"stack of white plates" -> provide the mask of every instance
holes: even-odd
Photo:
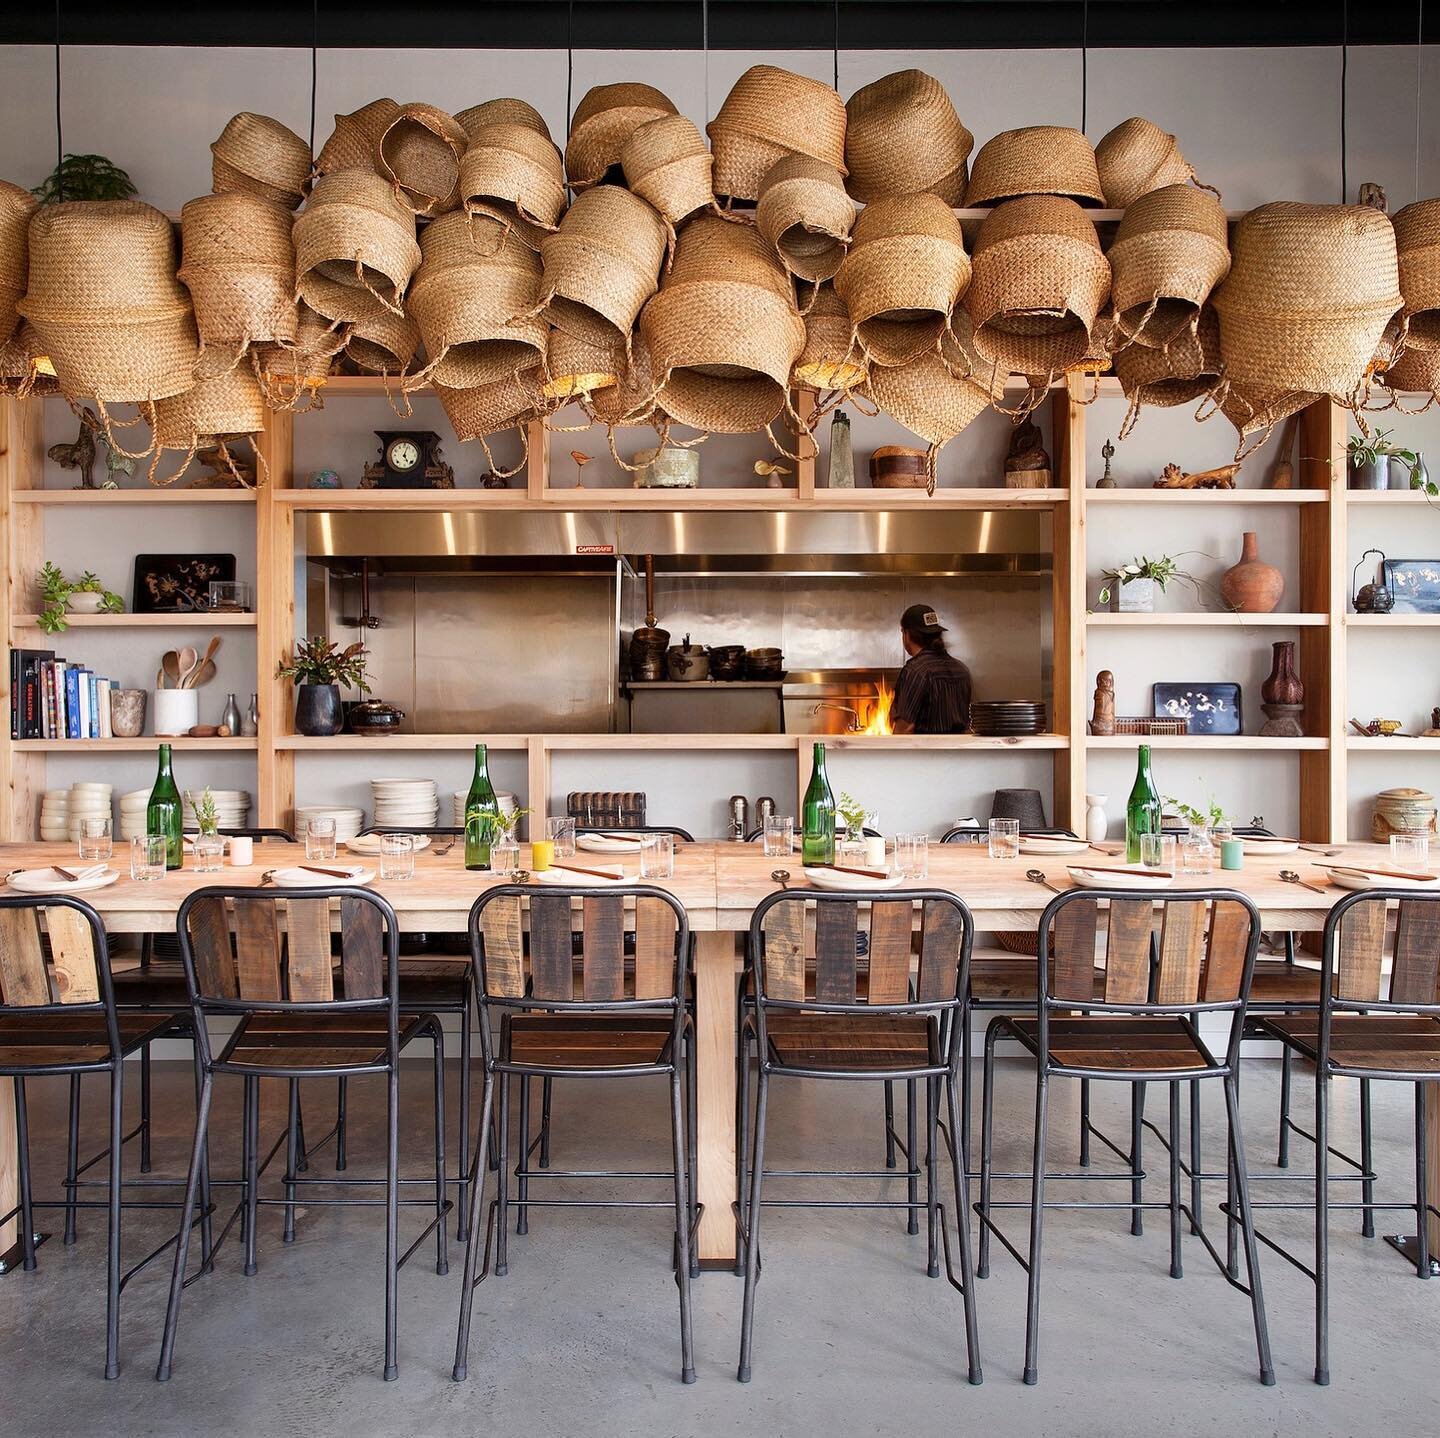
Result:
[[[436,826],[438,816],[438,794],[435,780],[386,778],[371,780],[374,803],[373,820],[376,826],[428,828]]]
[[[149,788],[121,794],[119,805],[119,839],[126,842],[137,836],[143,836],[147,830],[147,810],[150,793]]]
[[[296,807],[296,837],[303,843],[308,822],[315,818],[332,818],[335,822],[337,843],[344,843],[356,836],[364,825],[364,810],[357,807],[326,805],[311,805]]]
[[[217,827],[223,830],[245,827],[251,805],[250,796],[247,791],[211,790],[217,816]],[[189,798],[183,798],[183,827],[186,831],[199,829]],[[204,789],[186,791],[197,800],[201,799]]]
[[[72,785],[69,794],[67,818],[68,839],[78,841],[80,834],[80,823],[82,819],[95,818],[112,818],[112,797],[113,789],[111,785],[91,782],[81,782]]]
[[[455,792],[452,797],[453,813],[453,824],[457,827],[463,826],[465,808],[469,789]],[[501,812],[506,815],[513,814],[518,806],[516,796],[512,793],[505,791],[497,791],[497,799]]]
[[[42,799],[40,814],[40,839],[46,842],[62,842],[68,840],[69,791],[65,789],[46,790]]]

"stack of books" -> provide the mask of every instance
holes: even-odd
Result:
[[[112,737],[111,716],[111,692],[121,687],[118,681],[95,674],[92,670],[56,655],[53,650],[10,649],[11,739],[79,739]]]

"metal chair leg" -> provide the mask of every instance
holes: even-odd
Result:
[[[1170,1222],[1170,1276],[1176,1280],[1183,1276],[1181,1248],[1181,1178],[1179,1146],[1180,1142],[1180,1114],[1179,1083],[1172,1081],[1169,1085],[1169,1188]]]
[[[435,1133],[436,1211],[436,1274],[443,1276],[448,1274],[448,1237],[445,1211],[447,1178],[446,1171],[445,1068],[443,1032],[438,1023],[434,1033],[434,1111]],[[461,1175],[463,1180],[466,1171],[462,1168]]]
[[[1274,1385],[1275,1377],[1264,1305],[1253,1213],[1251,1206],[1239,1105],[1238,1084],[1234,1074],[1223,1080],[1226,1095],[1229,1156],[1229,1170],[1233,1179],[1233,1190],[1242,1228],[1261,1382],[1267,1386]]]
[[[749,1193],[747,1160],[750,1138],[749,1071],[749,1038],[742,1032],[738,1048],[737,1079],[737,1143],[736,1147],[738,1223],[737,1234],[738,1241],[734,1269],[735,1276],[743,1277],[745,1272],[745,1249],[748,1230],[748,1203]]]
[[[987,1221],[989,1217],[991,1194],[991,1177],[993,1166],[993,1106],[995,1050],[997,1031],[992,1028],[987,1030],[984,1047],[982,1099],[981,1167],[980,1172],[981,1189],[980,1210],[982,1221],[979,1226],[977,1269],[977,1277],[984,1278],[989,1276],[990,1231]]]
[[[1143,1200],[1142,1157],[1144,1112],[1146,1084],[1140,1083],[1133,1086],[1132,1099],[1131,1149],[1132,1195],[1132,1211],[1131,1233],[1135,1236],[1143,1236],[1143,1212],[1139,1206]]]
[[[1289,1159],[1291,1124],[1290,1120],[1293,1085],[1293,1055],[1288,1045],[1282,1045],[1282,1058],[1280,1100],[1280,1117],[1276,1166],[1282,1169],[1289,1168]]]
[[[1428,1143],[1425,1084],[1417,1082],[1415,1086],[1415,1124],[1417,1241],[1417,1276],[1427,1281],[1430,1277],[1429,1215],[1427,1210]]]
[[[22,1262],[23,1270],[32,1271],[36,1268],[34,1220],[25,1079],[18,1076],[13,1079],[13,1087],[16,1118],[16,1135],[18,1156]]]
[[[289,1100],[287,1126],[287,1160],[284,1186],[286,1199],[284,1226],[282,1241],[287,1244],[293,1243],[295,1238],[295,1178],[299,1156],[299,1080],[292,1078],[289,1082]]]
[[[551,1076],[545,1076],[542,1081],[541,1124],[541,1140],[539,1156],[539,1166],[543,1169],[548,1169],[550,1165],[551,1139],[550,1127],[551,1123],[553,1080]]]
[[[485,1175],[488,1165],[488,1152],[491,1135],[495,1085],[493,1075],[486,1071],[482,1089],[480,1131],[474,1156],[469,1211],[466,1222],[467,1238],[459,1317],[457,1328],[457,1345],[452,1377],[455,1382],[465,1381],[468,1370],[468,1349],[476,1279],[477,1246],[488,1249],[488,1230],[481,1222]]]
[[[926,1193],[928,1249],[927,1276],[936,1279],[939,1275],[939,1213],[937,1187],[937,1153],[939,1080],[927,1079],[925,1084],[926,1092]]]
[[[1316,1293],[1315,1324],[1315,1382],[1320,1385],[1329,1384],[1328,1343],[1328,1161],[1329,1155],[1328,1134],[1329,1080],[1323,1073],[1317,1072],[1315,1130],[1316,1162],[1316,1219],[1314,1272]]]
[[[162,1346],[156,1373],[157,1381],[167,1381],[171,1374],[180,1303],[184,1282],[191,1231],[207,1135],[214,1078],[207,1072],[203,1076],[197,1111],[196,1124],[181,1216],[162,1339]]]
[[[741,1342],[737,1378],[741,1382],[750,1382],[751,1376],[755,1288],[758,1277],[760,1227],[768,1080],[762,1060],[758,1081],[754,1141],[751,1163],[751,1189],[748,1207],[748,1230],[745,1248],[745,1283],[742,1310]]]
[[[687,1202],[692,1224],[698,1212],[698,1057],[693,1030],[688,1036],[684,1046],[687,1155]],[[689,1247],[690,1277],[694,1279],[700,1276],[698,1244],[692,1242]]]
[[[399,1115],[398,1070],[392,1062],[387,1077],[387,1124],[385,1354],[383,1378],[388,1382],[398,1379],[398,1121]]]
[[[248,1076],[244,1079],[245,1131],[245,1196],[244,1201],[245,1257],[244,1272],[247,1277],[257,1273],[258,1175],[259,1084],[257,1078]]]
[[[336,1145],[335,1160],[335,1171],[344,1172],[347,1165],[348,1111],[348,1078],[338,1077],[337,1089]]]
[[[907,1199],[910,1206],[907,1212],[907,1235],[917,1235],[919,1230],[917,1205],[918,1201],[919,1171],[917,1161],[918,1146],[917,1080],[906,1080],[907,1124],[906,1148],[907,1166]]]
[[[1046,1132],[1048,1116],[1048,1078],[1042,1058],[1037,1067],[1037,1082],[1035,1104],[1035,1122],[1032,1176],[1031,1217],[1029,1248],[1025,1361],[1023,1375],[1024,1384],[1033,1385],[1038,1381],[1039,1286],[1043,1228]]]
[[[81,1074],[70,1075],[68,1136],[67,1140],[66,1207],[63,1241],[64,1246],[73,1246],[77,1237],[77,1189],[78,1149],[80,1114],[80,1090]]]
[[[457,1241],[464,1242],[468,1236],[468,1194],[470,1163],[469,1136],[472,1097],[470,1009],[467,1001],[461,1022],[460,1044],[459,1111],[459,1128],[457,1158],[459,1181],[457,1188]]]
[[[687,1175],[687,1157],[688,1143],[681,1089],[682,1077],[678,1067],[671,1073],[671,1123],[678,1253],[676,1267],[679,1290],[682,1355],[682,1381],[688,1384],[696,1381],[693,1346],[691,1288],[690,1211],[689,1181]]]
[[[151,1046],[148,1042],[142,1046],[140,1054],[140,1105],[141,1109],[140,1132],[140,1173],[149,1174],[152,1170],[151,1137],[152,1095],[152,1061]]]
[[[517,1214],[516,1235],[528,1234],[528,1213],[526,1202],[528,1195],[528,1171],[530,1155],[530,1105],[531,1083],[529,1076],[519,1078],[519,1137],[517,1159]]]
[[[962,1002],[961,1010],[954,1020],[963,1025],[961,1032],[961,1058],[959,1103],[960,1109],[960,1121],[959,1136],[955,1141],[959,1147],[963,1163],[968,1173],[971,1160],[972,1132],[972,1090],[971,1073],[973,1060],[972,1010],[968,999]]]
[[[496,1276],[506,1276],[508,1269],[509,1165],[508,1154],[510,1093],[510,1074],[502,1072],[499,1082],[498,1146],[498,1205],[496,1229]]]
[[[972,1253],[970,1229],[969,1180],[967,1171],[968,1153],[958,1148],[952,1155],[953,1163],[956,1215],[959,1237],[961,1265],[961,1281],[966,1331],[969,1383],[979,1385],[983,1378],[981,1362],[975,1292],[975,1276]],[[960,1123],[956,1086],[953,1075],[944,1080],[952,1136],[959,1131]]]
[[[1362,1236],[1368,1238],[1375,1237],[1374,1210],[1372,1206],[1375,1196],[1375,1182],[1370,1176],[1374,1171],[1371,1090],[1371,1080],[1361,1079],[1359,1084],[1361,1163],[1363,1172],[1366,1176],[1362,1179]]]
[[[1202,1158],[1201,1104],[1200,1083],[1196,1081],[1189,1084],[1189,1134],[1191,1231],[1198,1235],[1201,1230],[1201,1216],[1203,1208]]]
[[[1091,1160],[1091,1080],[1082,1078],[1080,1082],[1080,1124],[1079,1147],[1079,1166],[1089,1168]]]
[[[894,1169],[896,1165],[896,1150],[894,1134],[894,1090],[893,1081],[886,1079],[884,1084],[885,1160],[886,1169]]]
[[[105,1378],[111,1379],[119,1377],[119,1314],[121,1271],[121,1206],[123,1170],[123,1059],[112,1065],[110,1080],[110,1141],[108,1187],[106,1345]]]

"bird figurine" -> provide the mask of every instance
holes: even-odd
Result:
[[[753,466],[754,472],[758,475],[767,479],[769,487],[774,488],[783,487],[783,476],[787,475],[792,472],[790,468],[775,462],[764,460],[756,460]]]
[[[82,482],[75,488],[89,490],[96,488],[93,476],[97,452],[94,430],[99,421],[87,407],[81,411],[79,431],[74,442],[51,445],[47,451],[47,457],[64,470],[79,470]]]
[[[594,457],[579,450],[571,450],[571,457],[577,465],[577,488],[584,487],[583,476],[583,467]]]

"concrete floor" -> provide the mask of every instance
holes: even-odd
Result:
[[[59,1213],[46,1213],[38,1271],[0,1278],[0,1430],[13,1435],[377,1435],[503,1433],[622,1435],[1063,1434],[1435,1434],[1440,1282],[1423,1285],[1385,1244],[1359,1238],[1357,1217],[1338,1215],[1333,1232],[1332,1386],[1312,1384],[1312,1285],[1272,1254],[1262,1267],[1279,1385],[1259,1386],[1247,1300],[1224,1283],[1195,1238],[1185,1241],[1186,1278],[1169,1278],[1166,1217],[1154,1214],[1138,1240],[1121,1214],[1056,1212],[1047,1217],[1040,1385],[1021,1385],[1025,1285],[1022,1271],[999,1248],[978,1292],[985,1384],[966,1385],[960,1299],[945,1282],[924,1277],[924,1237],[908,1238],[896,1213],[771,1210],[765,1215],[765,1279],[758,1291],[753,1383],[734,1381],[742,1284],[728,1273],[707,1273],[695,1286],[698,1384],[682,1387],[667,1221],[652,1211],[533,1210],[528,1237],[510,1239],[510,1274],[478,1289],[468,1383],[450,1381],[462,1254],[454,1244],[447,1278],[420,1253],[400,1275],[400,1381],[382,1382],[383,1213],[375,1209],[310,1209],[291,1248],[280,1244],[280,1211],[262,1211],[259,1274],[245,1279],[236,1245],[224,1249],[217,1272],[187,1290],[172,1382],[152,1381],[169,1268],[158,1264],[134,1281],[122,1303],[122,1377],[102,1380],[104,1221],[87,1214],[77,1246],[61,1246]],[[556,1104],[555,1163],[660,1166],[667,1151],[663,1090],[613,1082],[560,1086]],[[769,1155],[774,1166],[871,1165],[880,1147],[880,1095],[868,1085],[776,1085]],[[1402,1199],[1413,1174],[1411,1091],[1377,1087],[1377,1158],[1385,1197]],[[180,1170],[193,1120],[188,1066],[157,1065],[157,1169]],[[31,1083],[32,1139],[40,1189],[54,1194],[64,1163],[64,1084]],[[1001,1068],[997,1163],[1027,1165],[1033,1085],[1018,1063]],[[1278,1068],[1262,1061],[1247,1070],[1248,1149],[1256,1172],[1272,1172]],[[425,1172],[430,1084],[423,1064],[402,1079],[407,1172]],[[352,1089],[351,1172],[374,1172],[384,1135],[364,1117],[384,1094],[375,1084]],[[1052,1113],[1053,1161],[1073,1163],[1075,1092],[1062,1084]],[[235,1163],[238,1083],[219,1088],[217,1164]],[[164,1239],[166,1216],[130,1214],[124,1248],[131,1261]],[[1355,1144],[1354,1092],[1337,1085],[1337,1143]],[[1096,1117],[1114,1132],[1124,1132],[1122,1096],[1098,1086]],[[1270,1230],[1296,1246],[1308,1242],[1307,1215],[1270,1215]],[[86,1099],[87,1142],[100,1146],[105,1103],[98,1080]],[[1218,1092],[1207,1102],[1207,1146],[1220,1155]],[[275,1133],[283,1117],[279,1091],[266,1095],[265,1128]],[[307,1102],[316,1128],[331,1099],[327,1084]],[[1165,1197],[1163,1167],[1152,1160],[1148,1197]],[[402,1211],[402,1244],[421,1220]],[[1006,1221],[1023,1238],[1023,1214]]]

